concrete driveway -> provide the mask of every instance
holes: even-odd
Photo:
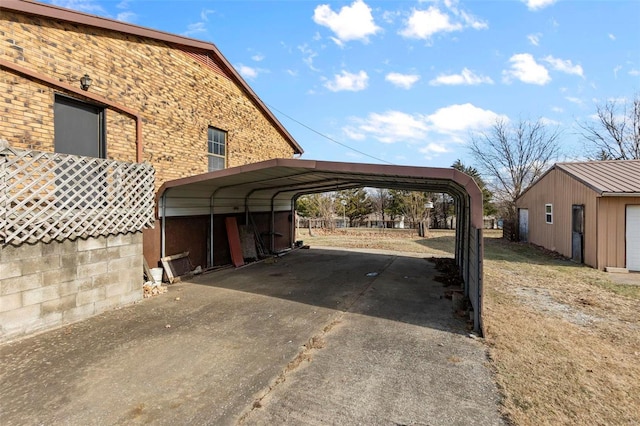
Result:
[[[432,279],[437,274],[432,263],[418,257],[339,250],[299,250],[277,260],[205,275],[186,283],[171,285],[167,294],[63,328],[0,346],[0,423],[4,425],[23,424],[154,424],[271,425],[275,424],[342,425],[488,425],[503,424],[498,412],[499,397],[486,364],[486,351],[481,342],[467,337],[464,323],[452,315],[450,301],[442,297],[444,288]]]

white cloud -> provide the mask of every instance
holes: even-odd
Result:
[[[475,106],[469,103],[464,104],[456,104],[438,109],[436,112],[428,116],[431,130],[441,133],[454,134],[460,134],[464,132],[481,130],[489,127],[495,123],[498,118],[507,120],[506,116],[502,116],[490,110],[486,110]]]
[[[424,154],[430,159],[433,154],[441,154],[446,153],[452,151],[444,145],[445,144],[432,142],[419,149],[419,153],[420,152]]]
[[[388,111],[382,114],[376,113],[371,113],[366,119],[355,120],[359,123],[358,128],[359,132],[370,136],[383,143],[393,143],[403,141],[414,142],[426,138],[428,127],[424,117],[420,115],[413,115],[397,111]]]
[[[368,76],[366,72],[361,70],[358,74],[354,74],[347,71],[343,71],[339,74],[334,75],[334,79],[325,83],[325,87],[334,92],[341,91],[360,91],[366,88],[368,84]]]
[[[527,37],[529,43],[535,46],[539,46],[540,40],[542,36],[542,34],[541,33],[538,33],[534,34],[529,34]]]
[[[414,9],[405,23],[405,27],[398,33],[404,37],[428,40],[434,35],[438,33],[442,33],[460,31],[466,28],[471,28],[477,30],[488,29],[488,24],[465,11],[458,8],[456,0],[445,0],[443,4],[444,10],[434,5],[425,10],[418,10]]]
[[[258,69],[241,64],[235,67],[238,71],[244,78],[249,79],[253,79],[257,77],[259,73]]]
[[[566,96],[565,99],[574,104],[581,106],[585,103],[584,102],[582,99],[576,97]]]
[[[251,57],[251,59],[254,61],[259,62],[263,60],[264,60],[265,56],[262,54],[256,54]]]
[[[128,23],[134,22],[137,17],[137,16],[134,12],[130,11],[125,11],[117,14],[116,19],[116,20],[124,22],[130,22]]]
[[[490,84],[494,83],[490,77],[477,75],[465,67],[460,74],[450,74],[448,75],[442,74],[429,82],[429,84],[433,86],[444,85],[467,85]]]
[[[631,69],[628,73],[629,75],[634,76],[640,76],[640,70],[636,69]]]
[[[335,13],[327,3],[316,7],[313,17],[314,22],[320,25],[327,27],[335,33],[336,38],[331,38],[339,45],[350,40],[359,40],[364,42],[368,42],[368,37],[382,30],[375,23],[369,6],[361,0],[356,0],[349,6],[342,7],[339,12]]]
[[[568,74],[577,75],[584,78],[583,70],[580,65],[573,65],[570,60],[564,60],[550,56],[546,56],[543,60],[549,64],[551,68],[557,71],[563,72]]]
[[[610,33],[609,32],[608,36],[610,40],[614,41],[616,40],[616,36],[614,34]]]
[[[432,6],[425,10],[414,10],[406,23],[406,27],[400,31],[400,35],[407,38],[430,39],[432,35],[441,32],[448,32],[459,31],[463,29],[462,23],[455,23],[451,22],[449,15],[440,11],[436,6]]]
[[[525,83],[540,85],[545,85],[551,81],[548,71],[544,66],[537,63],[531,54],[525,53],[523,54],[515,54],[508,60],[511,64],[511,69],[503,71],[503,81],[506,83],[510,83],[512,79],[517,79]]]
[[[303,45],[298,46],[298,50],[303,54],[303,61],[311,70],[315,71],[319,71],[314,65],[313,60],[314,62],[314,58],[318,56],[317,52],[308,47],[309,46],[305,44]]]
[[[209,15],[211,15],[215,13],[215,10],[209,9],[203,9],[200,14],[200,17],[202,21],[208,21]]]
[[[289,75],[293,77],[296,77],[298,75],[298,71],[296,70],[288,69],[287,68],[286,73]]]
[[[384,113],[371,113],[365,118],[352,118],[354,124],[343,129],[346,135],[354,139],[361,140],[365,137],[370,137],[384,143],[394,143],[398,142],[413,143],[436,139],[443,136],[446,142],[423,147],[431,153],[442,153],[449,149],[446,144],[458,144],[464,142],[469,132],[483,130],[493,125],[498,118],[506,120],[508,118],[491,111],[468,104],[452,105],[438,109],[432,115],[410,114],[399,111],[388,111]]]
[[[385,80],[388,81],[396,86],[406,89],[410,89],[420,78],[420,76],[416,74],[404,74],[392,72],[385,76]]]
[[[196,22],[198,23],[193,23],[188,25],[186,31],[182,34],[188,37],[190,37],[198,34],[202,34],[207,32],[206,24],[203,22]]]
[[[52,4],[65,8],[83,12],[98,14],[105,14],[106,12],[102,6],[95,1],[91,0],[52,0]]]
[[[551,108],[551,109],[553,112],[560,113],[564,112],[564,109],[560,107],[554,106],[552,107]]]
[[[524,0],[527,6],[530,10],[539,10],[549,6],[556,2],[558,0]]]

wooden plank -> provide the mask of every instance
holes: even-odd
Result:
[[[190,266],[190,262],[188,258],[189,251],[178,254],[164,257],[160,259],[164,269],[164,273],[165,273],[168,279],[171,284],[179,280],[180,276],[190,271],[189,264]]]
[[[225,223],[230,251],[233,265],[237,267],[244,265],[244,261],[243,257],[242,248],[237,222],[235,217],[225,217]]]

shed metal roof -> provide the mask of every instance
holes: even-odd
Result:
[[[216,214],[243,211],[247,208],[253,211],[290,210],[292,200],[303,194],[327,192],[359,187],[370,187],[448,193],[455,197],[469,196],[474,201],[471,218],[472,226],[482,228],[482,194],[471,177],[455,169],[331,162],[295,159],[274,159],[262,162],[203,174],[165,182],[158,191],[159,205],[159,216],[183,216],[207,214],[212,207]]]
[[[640,160],[613,160],[609,161],[569,162],[556,164],[555,167],[567,173],[579,181],[597,192],[602,196],[617,196],[636,195],[640,194]]]

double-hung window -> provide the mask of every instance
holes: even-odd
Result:
[[[545,204],[545,219],[547,224],[553,224],[553,208],[552,204]]]
[[[208,131],[208,171],[212,171],[224,169],[226,166],[226,144],[227,134],[226,132],[209,126]]]

